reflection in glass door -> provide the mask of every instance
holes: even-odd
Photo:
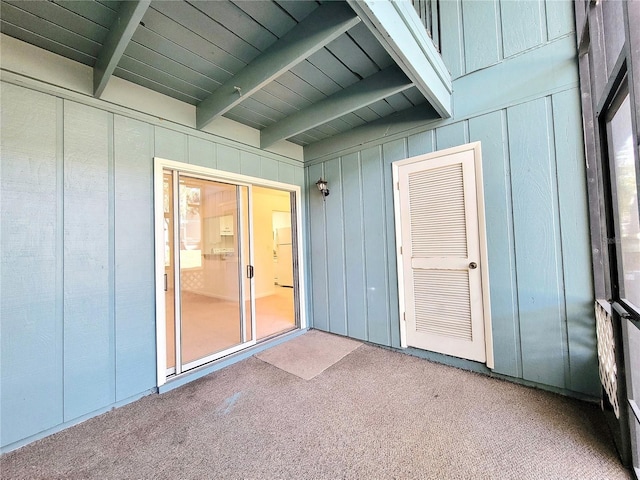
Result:
[[[254,186],[253,191],[254,206],[253,211],[253,231],[255,248],[256,328],[257,339],[262,340],[297,328],[295,292],[296,286],[293,260],[296,256],[295,225],[292,206],[295,202],[291,192],[270,188]]]
[[[164,177],[166,308],[167,374],[178,374],[255,342],[251,298],[251,276],[249,238],[249,187],[186,176],[175,171],[165,171]]]
[[[612,189],[615,193],[612,200],[616,202],[613,210],[615,214],[614,224],[617,229],[615,237],[619,243],[617,254],[618,264],[618,283],[618,296],[631,308],[640,313],[640,207],[638,203],[638,192],[636,164],[633,141],[632,115],[629,94],[625,93],[607,125],[610,147]]]

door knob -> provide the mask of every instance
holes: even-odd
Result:
[[[470,262],[469,267],[471,269],[476,269],[477,267],[477,263],[475,262]]]

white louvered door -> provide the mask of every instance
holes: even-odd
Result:
[[[482,200],[477,194],[476,181],[480,150],[479,143],[397,162],[393,165],[398,189],[396,193],[396,220],[401,248],[399,257],[403,297],[404,337],[408,346],[492,364],[492,357],[488,362],[485,330],[488,296],[483,295],[483,272],[486,268],[485,262],[483,229],[479,228],[479,216],[483,218]]]

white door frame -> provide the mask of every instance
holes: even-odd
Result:
[[[164,280],[165,267],[164,256],[157,253],[164,252],[165,244],[163,224],[164,218],[163,191],[163,173],[164,169],[178,170],[182,173],[196,175],[203,179],[250,186],[257,186],[278,189],[295,193],[296,205],[296,224],[298,277],[294,279],[299,293],[298,311],[300,322],[298,328],[303,329],[307,328],[306,309],[305,301],[306,297],[304,280],[305,276],[305,268],[303,251],[302,224],[302,210],[301,187],[294,185],[218,170],[166,159],[154,156],[154,211],[155,253],[155,276],[157,376],[157,387],[165,384],[167,380],[166,355],[166,322]],[[245,343],[217,353],[212,360],[231,354],[246,348],[256,343],[256,341]],[[250,257],[253,251],[252,239],[250,239]],[[251,204],[249,206],[249,217],[252,218]],[[255,323],[255,311],[252,311],[253,319]]]
[[[401,348],[407,348],[407,330],[405,316],[405,296],[402,242],[402,219],[400,209],[399,174],[399,167],[417,162],[434,159],[471,150],[474,152],[477,210],[481,272],[486,359],[486,365],[490,368],[494,368],[493,344],[490,299],[487,246],[486,241],[486,231],[482,166],[481,141],[471,143],[430,153],[416,156],[401,160],[392,163],[394,202],[394,215],[395,223],[397,268]]]

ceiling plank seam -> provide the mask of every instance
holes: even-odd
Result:
[[[361,20],[346,3],[330,2],[318,8],[234,76],[198,105],[196,111],[196,126],[200,130],[213,120],[227,112],[267,84],[356,25]]]
[[[152,0],[137,0],[131,1],[123,2],[117,17],[114,21],[97,57],[93,71],[93,79],[94,95],[97,99],[101,96],[111,76],[115,70],[127,46],[150,4]]]

